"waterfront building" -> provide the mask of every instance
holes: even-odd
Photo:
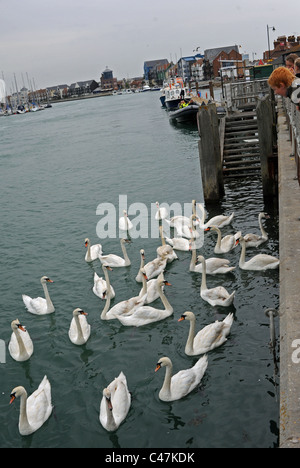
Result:
[[[104,90],[116,90],[118,89],[117,78],[114,78],[113,75],[113,71],[111,70],[106,66],[106,69],[102,72],[100,80],[100,85],[103,91]]]

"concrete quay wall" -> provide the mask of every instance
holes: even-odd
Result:
[[[296,175],[296,164],[295,159],[292,155],[292,147],[288,125],[284,110],[280,106],[278,116],[278,149],[279,193],[279,234],[280,256],[280,308],[279,312],[280,332],[280,425],[279,448],[300,448],[300,187]]]

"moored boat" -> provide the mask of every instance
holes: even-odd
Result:
[[[191,104],[186,106],[170,112],[169,115],[170,120],[174,122],[174,121],[179,122],[192,122],[196,123],[197,121],[197,115],[199,108],[200,107],[196,104]]]

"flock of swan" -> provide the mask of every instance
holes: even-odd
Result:
[[[189,271],[202,275],[200,297],[212,306],[228,307],[234,302],[235,291],[229,293],[222,285],[209,289],[207,285],[207,276],[231,273],[235,268],[228,260],[221,257],[205,258],[197,253],[193,243],[200,229],[217,234],[214,254],[226,254],[241,244],[239,267],[245,270],[263,271],[279,267],[279,258],[260,253],[246,261],[246,247],[258,247],[269,239],[262,224],[262,220],[269,216],[265,213],[260,213],[258,218],[260,234],[247,234],[243,236],[241,231],[222,237],[221,229],[232,222],[234,212],[229,216],[222,215],[216,216],[205,223],[205,213],[201,204],[202,216],[198,217],[195,211],[196,201],[192,200],[193,214],[190,218],[178,215],[168,220],[168,212],[157,203],[156,218],[159,222],[161,244],[157,249],[157,257],[145,264],[145,249],[140,249],[140,266],[135,279],[141,286],[140,294],[112,305],[112,301],[117,295],[110,281],[110,272],[115,268],[128,267],[131,263],[126,250],[127,239],[119,239],[123,257],[113,254],[104,255],[101,244],[91,245],[90,240],[85,238],[86,251],[85,262],[100,261],[104,277],[100,277],[94,272],[93,293],[105,303],[100,316],[101,320],[118,320],[122,325],[138,327],[163,320],[172,315],[174,310],[166,296],[165,289],[169,284],[163,277],[167,264],[177,259],[176,250],[192,251]],[[229,313],[223,321],[216,321],[206,326],[196,334],[196,318],[193,312],[186,310],[177,321],[190,321],[189,332],[185,348],[186,356],[200,356],[193,367],[173,373],[173,363],[169,357],[163,357],[158,361],[155,371],[166,367],[164,382],[158,395],[162,401],[172,401],[181,399],[194,390],[202,380],[208,365],[207,353],[220,346],[226,342],[234,320],[234,313]],[[11,390],[11,403],[20,396],[19,431],[21,435],[28,435],[38,430],[49,418],[53,410],[50,383],[46,375],[36,391],[29,396],[22,385]],[[131,406],[131,395],[129,391],[125,374],[121,372],[103,391],[100,406],[99,422],[108,431],[115,431],[125,419]],[[12,333],[9,345],[9,353],[14,360],[21,362],[29,360],[34,351],[34,345],[27,330],[17,319],[11,323]],[[37,316],[55,313],[55,308],[51,300],[47,285],[54,282],[48,277],[44,275],[40,280],[44,293],[44,297],[31,298],[23,293],[22,298],[28,312]],[[68,332],[69,340],[77,346],[83,345],[90,339],[91,331],[86,312],[80,308],[75,308]],[[119,227],[130,237],[131,222],[124,210],[124,215],[119,221]],[[163,235],[163,221],[175,230],[178,236],[171,239]],[[163,308],[149,305],[158,299],[162,302]]]

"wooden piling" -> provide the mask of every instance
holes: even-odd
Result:
[[[212,201],[219,200],[224,194],[224,187],[222,166],[219,131],[219,123],[215,104],[208,104],[199,108],[198,117],[198,128],[200,139],[198,143],[199,155],[201,170],[203,189],[204,197],[205,201]]]
[[[259,143],[261,166],[261,170],[263,189],[264,197],[271,198],[277,195],[277,191],[278,159],[277,155],[274,151],[274,114],[271,100],[269,95],[261,99],[259,99],[256,110],[258,127]]]

